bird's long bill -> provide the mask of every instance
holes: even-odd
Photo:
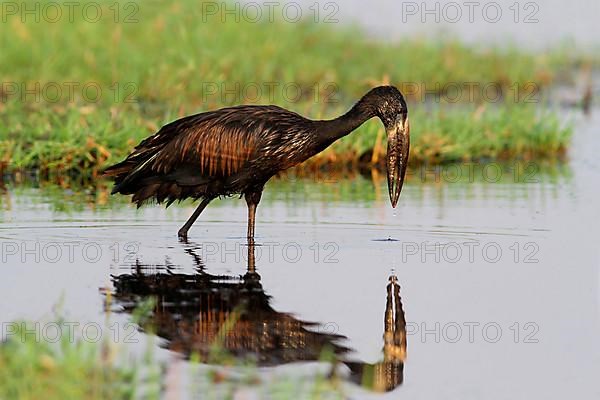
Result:
[[[405,116],[392,128],[387,132],[388,138],[387,163],[388,185],[390,200],[393,208],[395,208],[398,202],[403,184],[408,162],[410,142],[410,127],[408,117]]]

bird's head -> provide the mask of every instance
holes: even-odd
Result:
[[[389,194],[392,207],[396,207],[404,181],[408,160],[410,141],[409,133],[410,129],[407,104],[402,94],[396,87],[390,86],[383,86],[372,89],[365,97],[365,99],[373,108],[373,112],[382,122],[386,130],[388,139],[387,160],[386,162]]]

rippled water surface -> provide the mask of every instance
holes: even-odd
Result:
[[[600,368],[599,278],[597,237],[600,117],[596,116],[579,120],[569,164],[549,173],[537,169],[525,182],[514,183],[508,167],[500,183],[491,183],[480,177],[460,183],[435,183],[431,171],[412,175],[395,213],[390,207],[384,180],[359,177],[345,179],[323,176],[301,180],[288,178],[269,184],[259,208],[254,260],[245,240],[246,208],[243,200],[229,199],[211,204],[190,232],[190,242],[180,243],[175,234],[192,210],[193,205],[169,208],[151,207],[139,210],[118,199],[108,198],[105,186],[85,194],[49,185],[8,185],[1,198],[2,267],[0,320],[46,319],[57,306],[69,321],[104,323],[107,295],[123,341],[127,337],[141,343],[147,336],[135,326],[126,325],[132,309],[147,295],[158,295],[158,303],[149,318],[159,337],[160,356],[206,351],[218,327],[234,315],[238,325],[228,334],[225,345],[237,357],[252,353],[266,372],[283,368],[292,373],[318,358],[325,347],[333,349],[346,364],[341,368],[348,380],[358,380],[369,367],[392,392],[385,395],[361,394],[374,397],[439,398],[599,398],[597,379]],[[387,289],[389,276],[397,275],[398,294],[393,284]]]

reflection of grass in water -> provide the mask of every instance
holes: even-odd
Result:
[[[39,180],[35,178],[20,178],[18,182],[9,183],[4,192],[0,191],[0,212],[14,208],[14,202],[22,198],[26,198],[35,204],[49,204],[51,209],[56,212],[72,213],[81,212],[88,209],[100,211],[117,207],[123,207],[129,203],[129,199],[122,196],[110,196],[111,183],[106,181],[83,181],[76,179],[62,179],[58,182]]]
[[[312,169],[298,168],[284,173],[268,182],[261,204],[265,206],[279,200],[289,204],[298,204],[310,201],[343,202],[370,204],[377,200],[387,201],[385,196],[386,186],[385,175],[375,170],[362,171],[362,175],[355,169],[330,171],[323,169]],[[520,184],[522,188],[540,183],[555,183],[570,180],[572,175],[569,165],[565,163],[509,162],[505,163],[469,163],[423,166],[408,169],[406,181],[406,187],[437,187],[441,190],[467,190],[471,187],[486,186]],[[0,213],[13,207],[11,199],[27,198],[35,203],[49,203],[54,212],[75,213],[90,209],[102,212],[130,205],[128,196],[110,196],[111,182],[99,179],[93,180],[70,179],[62,178],[59,183],[31,178],[23,178],[17,183],[9,183],[10,190],[0,194]],[[227,202],[215,201],[210,207],[233,203]],[[244,201],[236,203],[241,207],[245,207]],[[514,195],[523,195],[524,191],[519,191]]]
[[[219,15],[201,15],[202,8],[193,0],[179,0],[166,7],[159,2],[142,2],[135,16],[139,23],[114,22],[113,2],[102,2],[104,19],[94,24],[77,17],[71,22],[65,17],[54,23],[23,23],[18,15],[0,25],[3,61],[0,67],[4,82],[24,83],[29,90],[37,83],[42,87],[51,82],[79,82],[73,101],[68,103],[67,86],[57,102],[50,101],[54,92],[45,96],[10,94],[14,87],[5,87],[0,95],[9,101],[0,102],[0,166],[70,171],[92,175],[100,168],[123,157],[137,143],[164,123],[182,115],[243,102],[276,103],[315,118],[331,117],[342,111],[369,88],[381,82],[402,86],[409,95],[413,125],[413,162],[438,162],[467,159],[553,156],[568,146],[570,130],[560,126],[554,116],[539,117],[534,106],[520,103],[514,108],[501,101],[497,107],[461,110],[447,106],[438,112],[425,112],[421,103],[424,91],[443,92],[446,84],[477,83],[502,87],[507,103],[512,102],[517,87],[535,83],[542,87],[551,83],[558,68],[568,62],[567,57],[534,55],[511,48],[476,49],[448,39],[441,43],[406,38],[395,44],[374,42],[357,30],[323,24],[274,22],[270,23],[253,23]],[[323,155],[317,162],[356,162],[373,148],[376,159],[381,152],[382,132],[378,124],[370,123]],[[102,94],[97,102],[83,100],[81,86],[91,82],[100,86]],[[304,93],[298,99],[281,88],[287,83],[293,83]],[[258,97],[248,92],[248,84],[258,82]],[[261,83],[278,83],[278,89],[269,89]],[[207,85],[216,90],[216,95],[207,94]],[[333,86],[338,94],[333,98],[329,95]],[[471,94],[464,93],[463,100],[471,101]],[[132,92],[134,103],[127,102]],[[522,95],[530,91],[522,87]]]

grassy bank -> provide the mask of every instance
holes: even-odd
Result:
[[[0,169],[39,169],[43,172],[62,173],[96,176],[101,169],[121,159],[141,140],[152,133],[160,126],[176,116],[171,114],[160,118],[148,118],[135,111],[116,112],[111,115],[95,109],[85,111],[75,107],[33,108],[25,114],[15,111],[5,113],[0,144]],[[437,163],[515,159],[530,160],[560,158],[567,148],[571,134],[571,128],[560,126],[558,119],[550,113],[540,114],[533,108],[508,107],[490,110],[484,107],[448,111],[441,109],[428,112],[417,108],[412,114],[411,145],[411,164]],[[362,165],[381,166],[385,156],[387,139],[379,121],[373,120],[306,163],[304,167],[310,169],[325,167],[340,169]]]
[[[536,109],[544,88],[553,83],[562,65],[557,57],[524,53],[514,48],[473,48],[449,39],[439,43],[414,38],[395,43],[372,42],[364,32],[338,24],[291,22],[282,18],[254,22],[242,13],[223,15],[193,0],[181,0],[166,5],[159,2],[104,2],[100,18],[92,23],[76,12],[72,22],[65,16],[55,21],[22,19],[20,14],[5,16],[7,22],[0,25],[0,77],[0,166],[6,169],[33,168],[91,174],[124,156],[137,142],[170,120],[183,115],[238,103],[275,103],[315,118],[333,117],[344,110],[370,87],[388,82],[401,87],[409,99],[413,131],[412,163],[470,160],[556,157],[567,148],[571,131],[551,115],[541,115]],[[336,164],[378,163],[384,147],[381,127],[371,122],[313,162],[312,166]],[[424,111],[433,103],[434,111]]]

